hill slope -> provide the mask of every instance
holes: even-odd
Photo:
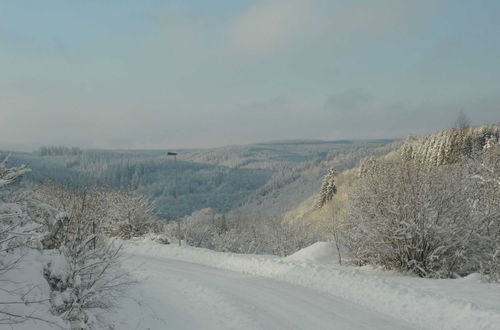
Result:
[[[459,129],[450,129],[419,137],[410,137],[398,145],[394,143],[393,148],[383,148],[378,149],[385,152],[372,153],[369,158],[358,166],[352,166],[350,170],[339,173],[335,179],[338,191],[331,203],[336,205],[336,211],[341,213],[349,197],[350,189],[355,183],[360,173],[367,170],[373,161],[389,161],[400,158],[415,161],[432,170],[435,167],[454,163],[465,157],[474,157],[475,153],[498,144],[500,137],[500,123]],[[286,213],[285,217],[291,221],[307,218],[314,222],[321,223],[325,217],[324,210],[316,210],[316,202],[319,196],[319,188]]]

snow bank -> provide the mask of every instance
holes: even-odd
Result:
[[[313,262],[325,264],[336,263],[338,262],[338,254],[334,243],[328,242],[317,242],[310,246],[300,250],[284,259],[287,261],[302,263],[306,263]]]
[[[15,268],[3,274],[0,293],[0,302],[11,302],[7,305],[2,305],[1,311],[9,313],[27,316],[26,320],[20,323],[8,325],[3,325],[6,328],[17,330],[30,330],[35,329],[39,330],[60,329],[66,328],[66,324],[59,318],[50,312],[51,305],[49,301],[50,291],[49,286],[42,273],[43,266],[50,260],[50,257],[32,249],[26,248],[16,250],[17,254],[5,255],[3,261],[8,263],[13,260],[19,260]],[[0,319],[4,316],[0,312]],[[0,329],[2,325],[0,321]]]
[[[271,256],[246,255],[215,252],[210,250],[172,245],[161,245],[150,241],[126,242],[126,253],[137,255],[152,256],[160,258],[181,260],[234,271],[281,280],[327,292],[350,300],[369,309],[387,314],[424,328],[435,329],[498,329],[500,324],[500,285],[483,283],[477,278],[472,277],[464,280],[431,280],[396,275],[392,273],[352,267],[342,267],[332,263],[322,263],[336,258],[329,244],[316,244],[287,258]],[[465,286],[469,286],[473,282],[475,292],[462,293]],[[492,299],[482,299],[486,295]]]

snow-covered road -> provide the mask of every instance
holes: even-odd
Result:
[[[340,266],[336,261],[334,243],[318,242],[285,258],[274,256],[226,253],[184,246],[158,244],[148,239],[125,242],[123,266],[137,282],[128,289],[117,301],[117,308],[106,311],[96,316],[105,324],[114,324],[114,329],[138,329],[142,330],[171,329],[406,329],[410,328],[452,330],[497,330],[500,323],[500,285],[493,283],[488,283],[478,274],[473,274],[461,279],[424,279],[368,267]]]
[[[125,265],[141,280],[133,289],[133,295],[113,319],[122,320],[117,328],[122,329],[410,329],[410,324],[356,305],[342,298],[312,289],[272,279],[259,277],[161,257],[148,256],[143,254],[127,254]]]

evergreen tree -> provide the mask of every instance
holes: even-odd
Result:
[[[333,169],[329,169],[327,174],[324,179],[322,185],[318,202],[317,203],[317,208],[322,208],[327,202],[331,200],[336,193],[337,192],[337,188],[335,184],[335,177],[336,173]]]

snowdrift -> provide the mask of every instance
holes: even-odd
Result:
[[[289,256],[283,259],[290,261],[300,263],[308,263],[312,262],[325,264],[338,263],[338,255],[337,250],[334,243],[330,242],[317,242],[310,246],[300,250]]]

